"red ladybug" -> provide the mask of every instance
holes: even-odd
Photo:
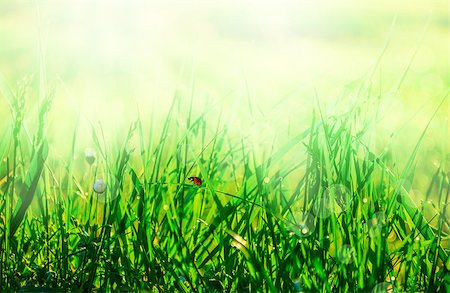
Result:
[[[190,177],[187,179],[193,182],[197,185],[200,186],[202,185],[202,179],[198,177]]]

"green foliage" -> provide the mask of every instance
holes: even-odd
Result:
[[[210,120],[208,106],[196,115],[191,103],[186,107],[181,96],[176,95],[158,138],[154,137],[156,129],[151,129],[149,138],[139,118],[133,123],[119,148],[106,144],[101,127],[92,126],[93,142],[98,155],[95,163],[91,160],[82,164],[73,162],[77,147],[77,128],[73,134],[71,153],[67,160],[50,160],[52,150],[46,135],[46,114],[50,109],[51,95],[43,99],[33,140],[28,139],[23,124],[26,91],[19,90],[19,94],[11,96],[12,132],[7,131],[1,143],[0,192],[0,289],[56,288],[62,290],[95,290],[213,292],[278,291],[282,292],[319,291],[365,292],[394,289],[401,291],[448,291],[448,231],[447,206],[450,189],[448,174],[439,168],[432,177],[422,205],[417,206],[411,199],[409,187],[403,183],[413,180],[416,156],[424,134],[420,138],[403,171],[396,175],[386,153],[377,154],[365,144],[371,121],[362,102],[344,114],[325,116],[318,106],[309,128],[285,140],[264,144],[263,152],[257,152],[248,138],[232,136],[219,118]],[[107,184],[105,194],[94,193],[92,183],[101,176]],[[203,178],[203,185],[199,187],[186,180],[190,175]],[[436,214],[430,218],[426,213],[430,207]]]

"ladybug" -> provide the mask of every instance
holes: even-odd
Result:
[[[190,177],[187,179],[193,182],[197,185],[200,186],[202,185],[202,179],[198,177]]]

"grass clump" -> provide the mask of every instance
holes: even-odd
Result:
[[[90,290],[235,292],[257,291],[304,292],[333,291],[353,292],[416,291],[449,291],[448,232],[447,206],[450,187],[447,171],[437,167],[425,192],[424,204],[417,205],[410,197],[410,183],[414,180],[415,158],[424,135],[423,133],[401,172],[394,172],[392,158],[385,152],[378,153],[369,147],[372,119],[362,102],[341,115],[325,115],[318,106],[307,129],[279,140],[266,141],[257,148],[251,138],[234,134],[219,117],[211,117],[208,106],[199,113],[176,95],[157,138],[155,128],[147,130],[139,118],[133,122],[120,147],[106,143],[101,127],[92,126],[93,148],[84,162],[72,160],[81,146],[77,145],[77,128],[73,133],[71,153],[65,160],[52,158],[47,136],[46,114],[50,111],[51,95],[42,98],[37,116],[36,129],[27,129],[24,124],[26,91],[22,89],[9,97],[13,119],[11,129],[6,130],[0,143],[1,164],[0,169],[0,289],[11,290],[44,287],[65,290]],[[94,191],[93,185],[100,177],[105,184],[103,193]],[[204,183],[199,187],[187,180],[191,176],[200,176]],[[436,212],[433,218],[426,217],[426,208]]]

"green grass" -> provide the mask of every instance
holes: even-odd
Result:
[[[53,95],[39,94],[40,106],[31,128],[23,122],[28,94],[25,84],[14,91],[3,90],[2,95],[9,100],[13,119],[0,140],[0,290],[29,290],[33,287],[56,288],[60,290],[111,290],[167,292],[246,292],[250,291],[273,292],[340,292],[450,291],[447,205],[450,191],[448,171],[440,168],[430,175],[428,188],[423,190],[425,198],[419,204],[411,200],[408,182],[413,182],[416,158],[428,126],[423,125],[422,133],[405,166],[400,169],[386,151],[379,153],[369,147],[374,131],[371,125],[377,121],[377,99],[363,98],[345,113],[325,114],[319,105],[313,112],[309,128],[259,144],[250,137],[232,134],[218,112],[208,105],[194,107],[194,100],[176,94],[162,127],[143,125],[139,116],[131,124],[127,134],[119,138],[120,144],[107,144],[101,125],[92,124],[92,140],[97,156],[94,165],[78,158],[85,146],[78,144],[79,129],[68,130],[67,138],[72,140],[71,150],[67,158],[55,158],[47,132],[47,119]],[[93,191],[93,182],[102,177],[107,185],[106,193],[100,196]],[[186,179],[191,175],[203,178],[203,185],[199,188]],[[249,112],[256,116],[257,107],[249,97]]]

